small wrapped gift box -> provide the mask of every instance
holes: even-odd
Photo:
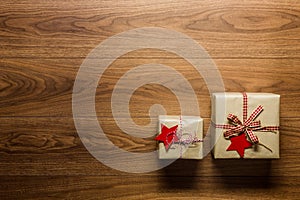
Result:
[[[213,141],[215,144],[213,151],[214,158],[237,158],[262,159],[279,158],[279,115],[280,95],[268,93],[213,93],[212,97],[212,113],[213,135]]]
[[[159,143],[159,159],[175,159],[179,158],[188,159],[203,159],[202,149],[203,129],[203,119],[199,117],[195,116],[169,116],[163,115],[159,117],[159,135],[155,138]]]

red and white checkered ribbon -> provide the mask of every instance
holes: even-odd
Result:
[[[229,120],[229,124],[215,124],[216,129],[217,128],[228,129],[228,130],[224,132],[224,137],[227,138],[238,135],[245,132],[248,136],[251,142],[255,144],[259,142],[258,138],[254,133],[253,131],[263,131],[267,132],[280,130],[278,126],[269,126],[261,127],[261,122],[259,121],[254,121],[260,114],[263,110],[263,106],[259,105],[251,114],[248,119],[247,117],[248,107],[248,98],[246,93],[243,93],[243,122],[240,121],[236,115],[230,114],[228,115],[227,119]]]

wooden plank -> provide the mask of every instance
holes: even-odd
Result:
[[[0,82],[0,108],[0,116],[55,116],[68,117],[72,116],[72,91],[77,71],[82,61],[81,59],[36,59],[32,60],[26,59],[2,59],[0,62],[1,67]],[[300,59],[214,59],[222,77],[226,91],[269,92],[277,93],[281,95],[281,117],[300,117],[300,107],[297,100],[300,98],[299,74],[295,72],[299,71]],[[113,63],[104,73],[97,89],[96,102],[96,111],[98,116],[103,117],[111,117],[111,95],[116,83],[126,72],[134,67],[144,64],[151,63],[158,63],[167,65],[175,69],[185,77],[194,89],[197,96],[202,117],[210,117],[210,100],[208,90],[203,78],[199,74],[192,66],[183,59],[161,59],[157,58],[147,59],[124,59],[120,58]],[[147,117],[149,108],[152,104],[157,103],[164,105],[169,114],[179,114],[178,102],[174,95],[166,88],[152,84],[139,88],[132,97],[130,105],[131,115],[139,117]],[[163,70],[159,74],[166,80],[173,80],[168,74],[168,70]],[[186,90],[178,83],[173,81],[175,86],[182,89],[182,94]],[[132,81],[139,79],[140,74],[136,74]],[[83,101],[82,106],[86,106]]]
[[[1,38],[0,42],[1,46],[0,51],[1,58],[79,58],[83,58],[102,41],[115,34],[138,27],[147,27],[151,26],[162,27],[178,31],[188,35],[199,43],[215,58],[299,58],[299,44],[300,40],[299,17],[300,6],[296,1],[278,2],[274,3],[270,0],[245,2],[233,1],[219,3],[213,0],[201,3],[197,1],[192,1],[183,6],[181,1],[165,3],[125,3],[117,4],[112,1],[96,2],[92,0],[69,4],[54,2],[49,4],[43,0],[35,4],[30,2],[15,2],[14,6],[10,5],[11,1],[4,1],[0,9],[1,23],[0,34]],[[115,48],[122,48],[121,45]]]
[[[272,1],[273,0],[227,1],[206,0],[202,1],[191,0],[185,1],[174,0],[160,1],[115,1],[75,0],[63,2],[59,0],[22,0],[16,1],[2,0],[0,10],[0,199],[44,199],[49,198],[72,199],[249,199],[299,199],[300,173],[300,143],[299,130],[300,108],[298,104],[300,95],[299,77],[300,63],[300,3],[296,0]],[[81,141],[75,128],[72,113],[72,90],[78,69],[90,51],[106,39],[118,33],[136,28],[137,27],[162,27],[180,32],[192,38],[206,49],[218,67],[223,79],[226,91],[271,92],[281,95],[280,115],[281,133],[280,139],[281,158],[277,160],[215,160],[209,155],[200,161],[190,160],[178,160],[166,167],[154,172],[139,174],[131,174],[115,170],[101,163],[88,152]],[[195,90],[204,123],[205,134],[210,122],[210,102],[209,93],[203,77],[185,60],[174,54],[155,49],[141,49],[126,54],[118,58],[104,73],[96,91],[96,111],[99,123],[112,143],[126,151],[144,153],[156,150],[156,143],[152,137],[144,139],[130,136],[118,127],[111,111],[111,96],[116,83],[128,70],[140,65],[150,63],[160,63],[172,67],[185,77]],[[137,89],[131,99],[128,108],[135,123],[145,125],[150,122],[149,110],[153,104],[162,104],[168,114],[180,114],[179,103],[175,96],[168,88],[153,84],[147,84]],[[184,94],[188,94],[183,84],[169,75],[168,71],[162,71],[159,76],[172,83]],[[184,48],[194,58],[203,58],[203,62],[209,61],[208,55],[198,55],[194,49]],[[85,97],[82,92],[80,108],[86,109]],[[132,82],[139,80],[143,76],[134,73]],[[122,49],[127,44],[117,44],[115,49]],[[155,134],[156,125],[147,129]],[[106,54],[106,59],[110,59],[114,50]],[[136,162],[146,164],[147,157]],[[179,38],[168,37],[163,40],[179,40]],[[151,74],[151,70],[145,70],[142,75]],[[116,155],[120,162],[124,161],[123,157]],[[96,134],[92,126],[89,133]],[[127,93],[126,87],[122,87],[122,92]],[[122,119],[127,119],[122,111]]]
[[[17,199],[21,198],[40,199],[56,198],[63,199],[92,199],[96,198],[105,199],[167,199],[173,198],[188,199],[285,199],[297,199],[299,196],[300,177],[254,177],[194,177],[158,176],[154,177],[133,175],[131,176],[124,176],[121,178],[117,176],[19,176],[1,176],[0,191],[0,195],[1,199]]]
[[[79,138],[74,127],[72,118],[43,118],[27,117],[25,118],[1,118],[0,131],[1,129],[0,142],[0,175],[86,175],[122,175],[127,174],[112,169],[104,165],[91,156],[85,148]],[[166,168],[155,172],[150,173],[147,175],[161,175],[202,176],[293,176],[300,173],[299,162],[300,147],[299,126],[299,118],[281,118],[281,158],[278,160],[213,160],[209,154],[202,161],[188,160],[178,160]],[[141,139],[126,134],[120,130],[112,119],[99,119],[100,123],[107,137],[118,147],[128,151],[141,153],[150,152],[156,149],[156,142],[151,138]],[[209,123],[209,119],[205,119],[204,133],[206,133]],[[144,118],[136,119],[142,124],[149,119]],[[156,133],[156,127],[153,127],[153,133]]]

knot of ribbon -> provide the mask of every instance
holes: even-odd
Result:
[[[159,141],[163,141],[167,150],[173,143],[184,145],[184,146],[200,142],[202,142],[204,141],[200,139],[195,135],[193,136],[192,134],[188,133],[183,133],[185,134],[179,133],[178,135],[177,131],[178,125],[174,126],[170,128],[166,127],[163,123],[162,126],[162,133],[155,138],[155,139]],[[187,135],[189,137],[185,138],[183,137],[183,135]]]
[[[263,110],[263,106],[259,105],[251,114],[248,119],[247,117],[248,107],[248,101],[247,94],[243,92],[243,122],[235,115],[231,113],[227,116],[227,118],[229,122],[229,124],[215,124],[216,128],[228,129],[224,132],[224,137],[228,139],[229,138],[233,136],[236,136],[242,133],[247,133],[248,137],[253,144],[255,144],[259,143],[259,139],[258,138],[254,133],[254,131],[257,131],[272,132],[280,129],[279,128],[278,126],[266,126],[262,127],[260,121],[254,121],[261,113]]]
[[[188,134],[188,138],[184,139],[183,138],[183,137],[179,139],[178,143],[180,144],[187,145],[194,144],[199,142],[203,142],[203,140],[198,138],[197,136],[193,136],[190,134]]]

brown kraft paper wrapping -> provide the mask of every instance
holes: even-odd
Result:
[[[212,122],[215,124],[228,124],[227,117],[229,113],[236,115],[241,121],[243,118],[243,97],[242,93],[235,93],[230,92],[226,93],[212,93]],[[246,93],[248,98],[248,110],[247,108],[248,117],[257,106],[262,105],[264,109],[256,119],[261,121],[261,126],[279,126],[279,117],[280,95],[269,93]],[[279,150],[279,131],[269,132],[255,131],[254,133],[258,138],[260,143],[272,150],[271,151],[261,145],[253,145],[251,148],[245,149],[244,159],[267,159],[278,158],[280,157]],[[222,158],[240,158],[240,155],[235,151],[225,151],[230,146],[231,142],[223,136],[225,130],[221,128],[213,128],[213,142],[215,142],[213,153],[215,159]]]
[[[199,117],[195,116],[181,116],[181,120],[179,116],[172,116],[160,115],[159,118],[159,135],[161,132],[161,125],[163,124],[169,128],[178,125],[177,132],[176,134],[179,135],[178,131],[182,130],[182,138],[186,138],[192,135],[196,137],[201,140],[203,139],[203,119]],[[179,158],[188,159],[203,159],[202,146],[203,146],[202,142],[197,142],[192,144],[186,145],[175,143],[174,142],[168,150],[167,150],[162,142],[159,142],[159,159],[175,159]]]

